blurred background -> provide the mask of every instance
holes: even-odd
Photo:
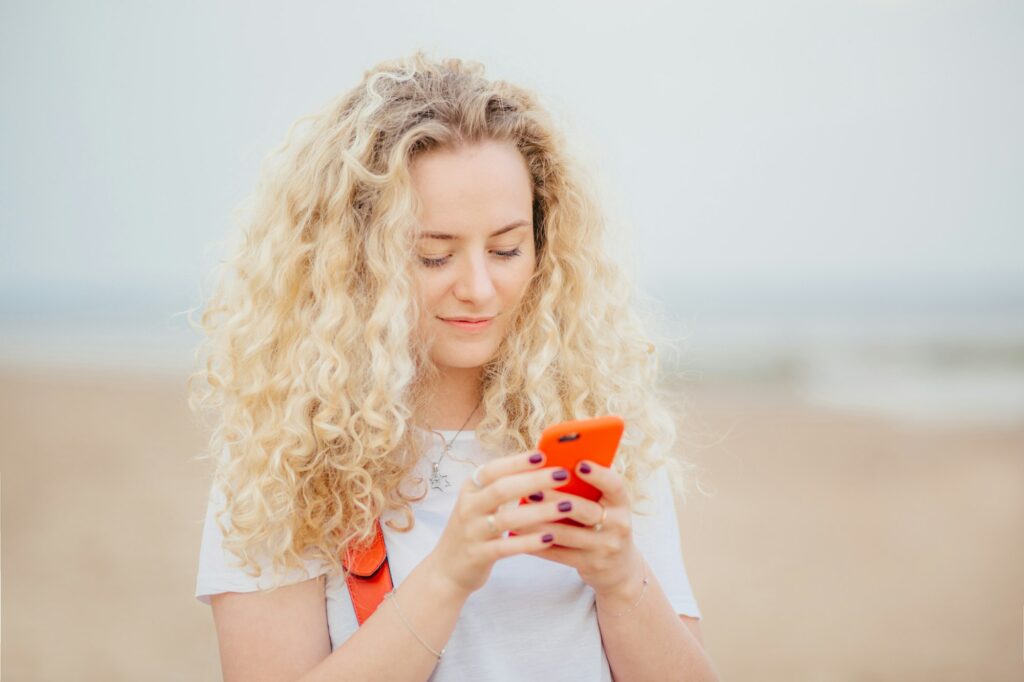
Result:
[[[184,311],[201,305],[237,231],[229,213],[253,188],[260,162],[295,120],[352,87],[371,65],[417,49],[482,61],[490,74],[537,90],[603,188],[616,254],[638,281],[638,304],[652,320],[668,386],[682,399],[679,446],[699,467],[690,496],[676,500],[686,565],[702,612],[706,647],[726,680],[1024,680],[1024,115],[1024,3],[991,1],[549,2],[513,3],[5,2],[0,10],[0,227],[0,346],[4,680],[217,680],[220,663],[210,610],[192,597],[210,470],[201,455],[208,432],[184,402],[197,336]]]

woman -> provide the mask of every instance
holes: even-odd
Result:
[[[209,354],[204,369],[191,377],[192,404],[216,407],[218,419],[209,447],[218,457],[201,549],[196,597],[212,606],[225,679],[519,680],[542,675],[577,680],[713,679],[716,675],[701,642],[698,607],[686,578],[666,465],[684,469],[666,453],[675,436],[671,414],[655,394],[656,361],[631,308],[629,288],[603,248],[602,219],[589,189],[535,95],[507,83],[486,80],[481,65],[417,54],[370,69],[359,86],[292,131],[260,183],[242,244],[202,316]],[[628,425],[612,468],[585,461],[573,473],[548,465],[533,447],[548,424],[614,413]],[[395,590],[359,626],[341,563],[349,551],[371,541],[380,518]],[[598,502],[557,491],[574,474],[603,491]]]

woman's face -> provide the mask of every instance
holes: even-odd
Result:
[[[508,331],[513,312],[526,291],[535,267],[532,215],[532,183],[523,157],[513,145],[492,140],[461,148],[431,150],[415,158],[411,168],[412,181],[421,201],[414,268],[416,285],[421,307],[418,332],[429,342],[431,359],[441,370],[478,368],[491,359]]]

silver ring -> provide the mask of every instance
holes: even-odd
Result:
[[[499,531],[495,524],[495,514],[489,514],[486,518],[489,528],[492,534],[499,534]]]
[[[602,506],[602,513],[600,521],[592,527],[595,532],[600,531],[603,527],[603,522],[605,521],[607,512],[607,507]]]
[[[471,477],[472,482],[475,484],[478,489],[483,488],[483,484],[479,481],[478,476],[479,473],[485,465],[481,464],[474,471]]]

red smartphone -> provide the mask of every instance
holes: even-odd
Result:
[[[542,433],[537,449],[546,455],[545,467],[561,466],[569,471],[569,477],[564,485],[554,489],[596,501],[603,495],[600,490],[576,476],[576,468],[580,460],[587,460],[609,468],[612,464],[626,424],[620,416],[608,415],[589,419],[568,421],[547,427]],[[555,522],[570,525],[581,526],[584,525],[568,517]],[[519,504],[531,504],[526,498],[521,498]],[[509,535],[518,535],[513,531],[509,531]]]

